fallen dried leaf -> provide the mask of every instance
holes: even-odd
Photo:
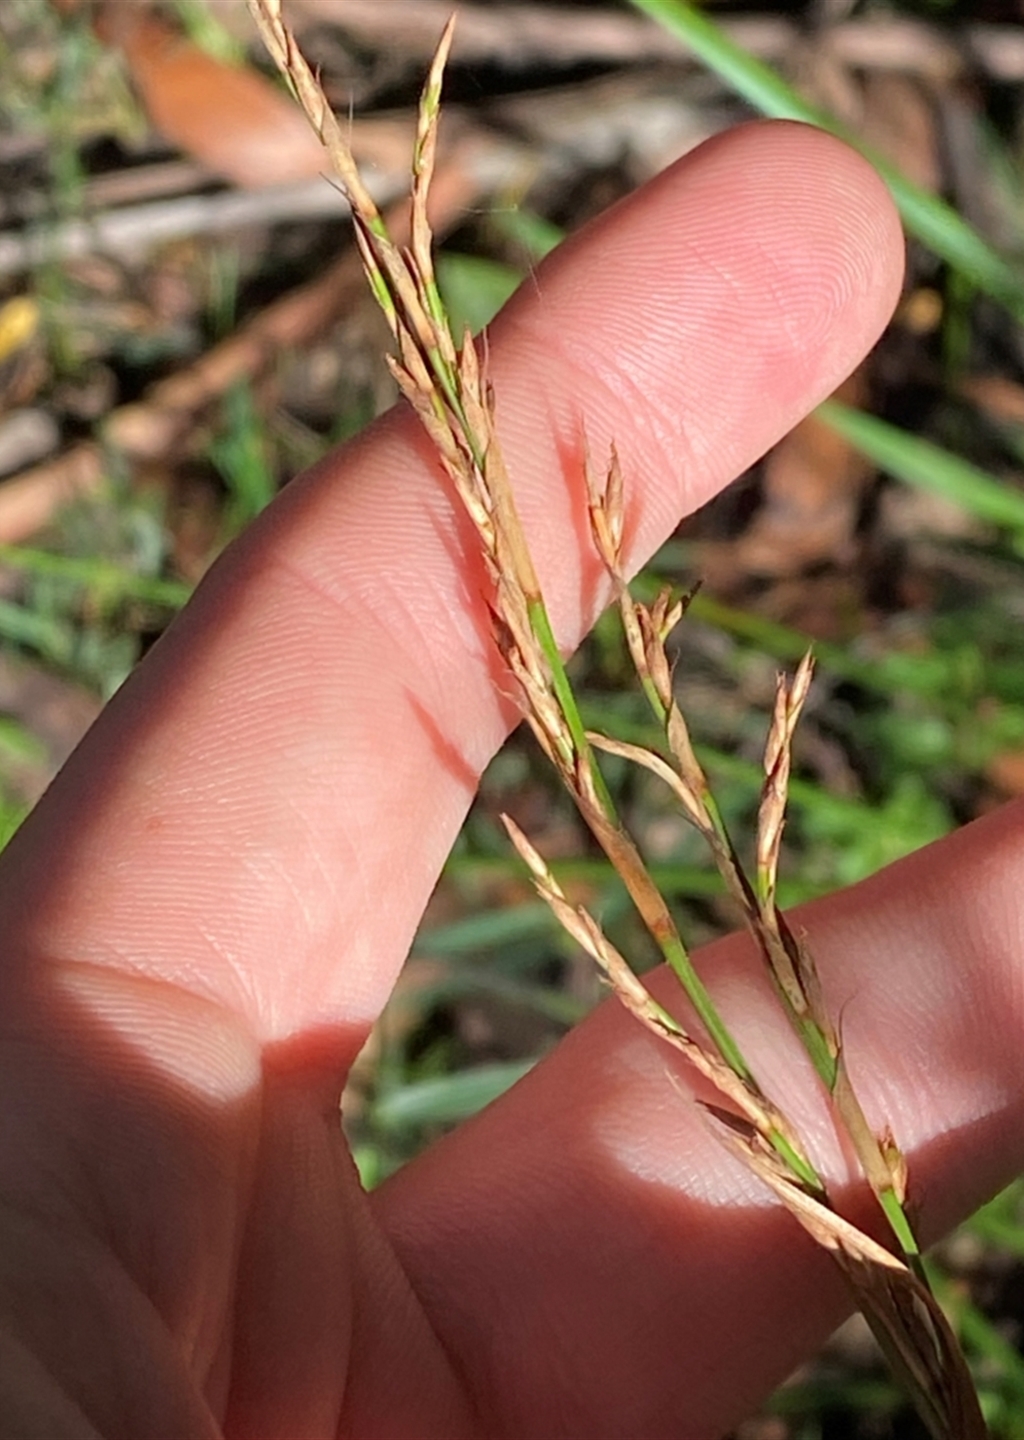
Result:
[[[166,140],[238,186],[256,189],[308,178],[324,171],[323,150],[293,102],[256,70],[237,67],[216,59],[150,13],[122,5],[105,7],[95,24],[101,39],[122,49],[134,83],[152,124]]]

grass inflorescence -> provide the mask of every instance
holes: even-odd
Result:
[[[412,167],[412,219],[409,245],[397,245],[363,184],[340,126],[281,14],[280,0],[249,0],[263,37],[323,142],[349,203],[366,275],[396,344],[391,367],[398,386],[425,429],[476,533],[486,572],[494,641],[518,689],[524,717],[592,835],[617,873],[656,948],[679,982],[689,1008],[660,1004],[587,907],[572,904],[554,873],[522,829],[508,818],[505,824],[541,895],[568,933],[591,956],[626,1009],[685,1058],[714,1090],[702,1107],[715,1133],[767,1184],[817,1242],[832,1255],[932,1436],[970,1440],[985,1434],[984,1421],[958,1341],[934,1298],[910,1220],[907,1166],[893,1134],[873,1132],[855,1095],[834,1019],[824,1004],[812,955],[778,905],[778,873],[795,727],[811,686],[812,664],[806,655],[791,680],[780,678],[765,749],[751,872],[745,868],[693,743],[675,694],[666,641],[686,610],[687,599],[662,589],[649,605],[634,597],[624,575],[625,479],[614,453],[603,477],[588,465],[591,535],[616,597],[628,650],[660,740],[644,746],[587,729],[554,636],[494,426],[495,398],[487,376],[486,355],[468,332],[456,340],[436,279],[427,201],[435,162],[442,76],[453,32],[446,27],[423,89]],[[731,897],[744,916],[784,1011],[808,1054],[830,1103],[835,1126],[846,1136],[888,1225],[890,1249],[882,1246],[839,1214],[794,1125],[770,1098],[771,1083],[756,1075],[696,971],[672,910],[619,814],[599,764],[601,753],[636,764],[661,779],[707,847]]]

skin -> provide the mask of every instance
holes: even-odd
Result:
[[[293,484],[208,578],[190,606],[111,705],[1,860],[0,1433],[42,1439],[414,1440],[711,1437],[740,1417],[841,1319],[847,1303],[830,1263],[703,1129],[670,1055],[609,1002],[508,1095],[368,1198],[360,1191],[336,1118],[345,1073],[388,994],[482,768],[516,718],[489,648],[472,544],[411,417],[399,411]],[[838,384],[877,338],[898,296],[903,255],[898,225],[884,188],[862,161],[829,137],[794,125],[753,125],[715,139],[598,221],[549,261],[492,328],[491,361],[504,440],[560,638],[575,645],[602,603],[600,579],[583,537],[580,436],[599,458],[615,438],[629,486],[631,552],[638,566],[682,516],[722,487]],[[890,1121],[908,1153],[925,1234],[934,1237],[1023,1166],[1021,809],[1013,806],[802,914],[871,1120]],[[843,1192],[847,1163],[740,938],[715,945],[700,960],[722,1007]]]

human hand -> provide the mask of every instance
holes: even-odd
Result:
[[[342,1080],[388,994],[482,768],[516,718],[491,658],[473,548],[413,418],[400,409],[291,487],[226,557],[106,713],[1,860],[0,1043],[5,1092],[0,1127],[0,1434],[27,1440],[464,1440],[655,1440],[713,1436],[749,1409],[842,1316],[846,1298],[827,1260],[709,1136],[669,1076],[672,1058],[613,1003],[602,1007],[507,1096],[368,1197],[361,1191],[337,1121]],[[875,339],[894,305],[902,270],[899,230],[882,184],[855,155],[815,130],[760,124],[714,139],[561,249],[492,327],[491,355],[500,424],[537,561],[561,639],[574,644],[593,620],[597,586],[582,517],[580,437],[600,456],[614,438],[627,476],[635,562],[834,388]],[[893,1122],[933,1236],[1006,1181],[1023,1164],[1021,810],[1014,807],[802,914],[871,1117]],[[703,965],[750,1059],[780,1080],[787,1110],[808,1122],[833,1175],[844,1175],[799,1057],[737,939],[705,951]]]

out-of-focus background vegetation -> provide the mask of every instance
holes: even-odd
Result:
[[[777,668],[815,641],[821,669],[799,743],[785,862],[787,903],[855,880],[1024,790],[1024,7],[1013,3],[894,3],[718,4],[466,0],[450,69],[438,216],[445,295],[458,320],[481,326],[558,239],[712,133],[761,109],[826,115],[887,163],[911,232],[908,284],[893,326],[826,416],[812,418],[665,546],[650,576],[705,585],[678,638],[682,696],[727,816],[741,832],[757,798],[760,746]],[[321,152],[268,74],[241,0],[177,0],[91,5],[65,0],[5,0],[0,13],[0,841],[11,833],[102,704],[173,616],[216,555],[294,473],[392,402],[380,323],[358,277],[339,195],[320,177]],[[531,894],[494,821],[508,807],[640,964],[646,956],[621,892],[522,736],[493,762],[397,990],[350,1084],[346,1120],[366,1182],[375,1183],[435,1135],[504,1090],[600,998],[594,976]],[[403,194],[416,90],[450,0],[293,0],[289,12],[337,107],[353,112],[353,144],[382,203]],[[1024,1199],[1011,1188],[940,1250],[940,1281],[974,1363],[994,1436],[1024,1438]],[[858,1326],[850,1325],[741,1432],[745,1440],[919,1434]],[[645,777],[609,769],[625,809],[696,942],[733,921],[693,837]],[[647,734],[615,625],[603,621],[575,663],[589,705],[622,733]]]

